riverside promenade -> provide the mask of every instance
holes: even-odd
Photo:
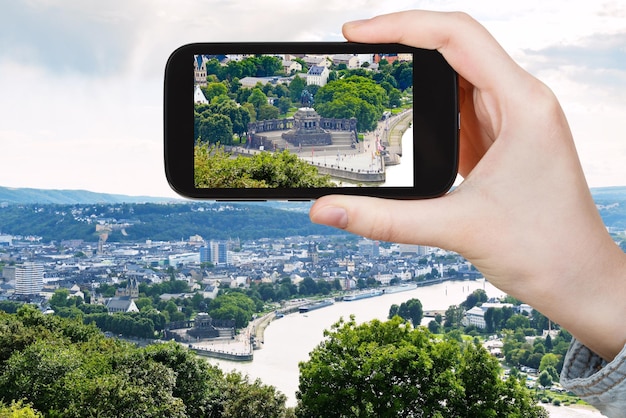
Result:
[[[383,173],[382,181],[384,181],[385,166],[400,163],[396,156],[402,156],[402,137],[404,133],[410,126],[413,120],[413,110],[407,110],[377,123],[377,128],[373,131],[365,133],[363,141],[358,143],[357,148],[351,152],[347,152],[339,154],[316,149],[312,150],[301,150],[300,158],[315,165],[319,168],[334,168],[346,172],[354,171]],[[384,159],[381,155],[377,155],[377,142],[384,147],[390,158]]]
[[[327,174],[334,178],[355,184],[362,183],[385,183],[385,168],[390,165],[399,164],[402,153],[402,137],[404,133],[410,126],[413,120],[413,110],[407,110],[378,122],[377,128],[373,131],[364,133],[363,141],[358,142],[355,148],[338,151],[330,147],[305,147],[289,149],[302,160],[316,166],[321,174]],[[236,155],[249,156],[264,152],[257,150],[240,147],[234,147],[226,149]],[[384,156],[378,153],[378,144],[385,148]]]
[[[300,299],[300,300],[288,302],[277,311],[270,312],[254,319],[249,322],[248,326],[232,338],[218,338],[185,344],[190,349],[203,356],[208,357],[231,361],[242,362],[252,361],[254,357],[253,351],[263,348],[264,341],[264,333],[266,329],[272,321],[287,314],[297,312],[300,306],[310,303],[311,301],[307,299]]]
[[[191,343],[187,344],[188,348],[203,356],[233,361],[253,361],[253,351],[262,347],[265,329],[275,317],[275,313],[271,312],[255,319],[250,322],[248,326],[232,338],[219,338]]]

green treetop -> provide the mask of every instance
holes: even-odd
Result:
[[[480,345],[460,343],[453,339],[437,340],[425,329],[412,327],[397,316],[388,322],[374,321],[358,326],[352,317],[348,322],[341,320],[325,333],[325,340],[312,351],[308,361],[300,363],[300,379],[296,414],[301,417],[389,417],[408,416],[449,417],[547,417],[546,412],[533,401],[528,390],[515,378],[502,381],[499,375],[499,363]]]

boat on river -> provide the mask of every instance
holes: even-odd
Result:
[[[334,300],[332,299],[324,299],[324,300],[310,304],[309,304],[299,307],[299,313],[305,313],[314,310],[329,306],[334,304]]]
[[[343,296],[343,301],[354,301],[373,297],[380,296],[383,294],[383,290],[373,289],[375,290],[370,290]]]
[[[416,283],[406,283],[398,285],[383,288],[382,290],[384,294],[390,294],[417,289],[417,287],[418,287]]]

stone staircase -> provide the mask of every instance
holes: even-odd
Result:
[[[351,146],[352,142],[351,137],[351,133],[347,131],[331,131],[332,139],[332,144],[324,146],[323,148],[326,154],[333,154],[347,152],[354,149]],[[298,148],[278,136],[272,136],[271,140],[278,150],[287,149],[291,151],[296,151]],[[314,148],[316,152],[321,149],[319,146],[302,146],[302,151],[310,152]]]
[[[217,328],[217,329],[219,332],[219,337],[217,338],[224,339],[232,339],[234,336],[234,329],[232,328]]]

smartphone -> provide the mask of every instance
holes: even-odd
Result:
[[[459,113],[457,75],[437,51],[419,49],[399,44],[361,44],[345,42],[318,42],[314,43],[199,43],[182,46],[172,53],[166,65],[164,91],[164,150],[166,177],[173,190],[186,197],[215,200],[310,200],[328,194],[351,194],[402,199],[429,198],[445,194],[455,181],[458,164]]]

